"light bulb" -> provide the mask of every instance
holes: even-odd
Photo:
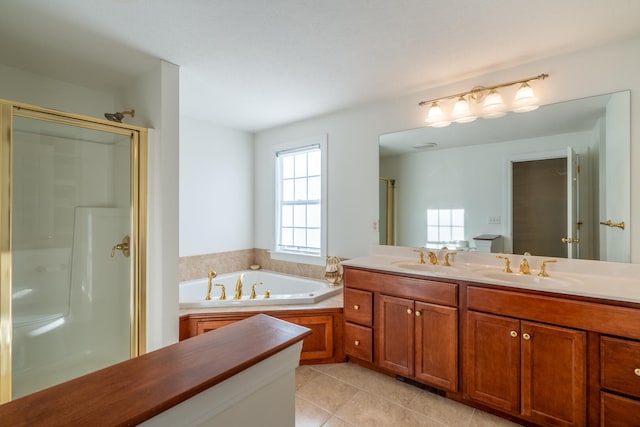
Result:
[[[444,114],[441,108],[437,102],[433,102],[428,112],[427,117],[425,121],[429,126],[434,127],[444,127],[448,126],[451,122],[446,119]]]
[[[470,108],[468,103],[462,95],[455,104],[453,110],[452,117],[454,122],[461,123],[466,123],[474,121],[477,117],[471,114]]]
[[[525,112],[532,111],[540,107],[537,105],[538,99],[535,95],[533,89],[525,81],[520,87],[517,92],[515,96],[513,104],[515,108],[514,107],[513,111],[518,112]]]
[[[493,88],[486,97],[483,106],[483,118],[495,118],[504,116],[506,113],[506,105],[503,101],[502,96]]]

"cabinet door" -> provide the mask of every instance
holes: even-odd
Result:
[[[458,391],[458,309],[456,308],[418,302],[415,302],[415,377],[419,380],[438,388],[450,391]]]
[[[376,355],[376,362],[379,366],[404,376],[412,376],[414,371],[414,304],[412,300],[382,295],[376,295],[377,300],[376,323],[374,328]]]
[[[543,425],[558,425],[577,426],[586,424],[586,332],[523,321],[521,325],[522,339],[522,414],[536,422]]]
[[[474,400],[504,411],[515,413],[519,413],[520,373],[520,324],[519,320],[501,316],[469,311],[466,317],[465,342],[463,351],[465,379],[464,383],[465,395]]]

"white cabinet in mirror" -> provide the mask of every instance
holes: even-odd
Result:
[[[386,202],[388,187],[381,185],[380,204],[380,230],[392,229],[395,233],[380,233],[381,243],[415,247],[464,246],[468,241],[468,249],[474,249],[474,237],[487,234],[502,236],[502,251],[506,253],[530,253],[543,256],[630,262],[630,92],[625,91],[542,106],[535,111],[524,114],[511,113],[499,119],[483,120],[438,129],[427,127],[380,135],[380,177],[395,181],[395,202],[390,216]],[[427,215],[435,210],[464,210],[464,238],[460,239],[460,229],[455,229],[456,236],[448,236],[446,218],[434,223],[433,215]],[[600,224],[609,221],[615,224],[625,221],[625,229]],[[387,241],[388,234],[395,241]]]

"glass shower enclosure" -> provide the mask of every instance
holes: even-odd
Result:
[[[146,129],[2,101],[0,123],[2,135],[0,174],[0,240],[2,251],[0,262],[0,367],[1,371],[0,402],[11,400],[102,368],[140,354],[145,350],[145,301],[146,157]]]

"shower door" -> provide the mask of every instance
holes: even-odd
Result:
[[[6,324],[1,331],[10,338],[9,348],[4,348],[2,356],[11,360],[10,373],[3,369],[3,401],[16,398],[125,360],[143,351],[140,329],[144,328],[141,290],[140,203],[140,132],[116,125],[13,106],[10,117],[6,111],[2,118],[10,121],[11,142],[3,143],[3,156],[10,154],[10,175],[4,171],[3,187],[9,191],[8,201],[3,197],[3,215],[8,214],[9,239],[8,243],[11,261],[2,258],[3,323],[11,322],[9,332]]]

